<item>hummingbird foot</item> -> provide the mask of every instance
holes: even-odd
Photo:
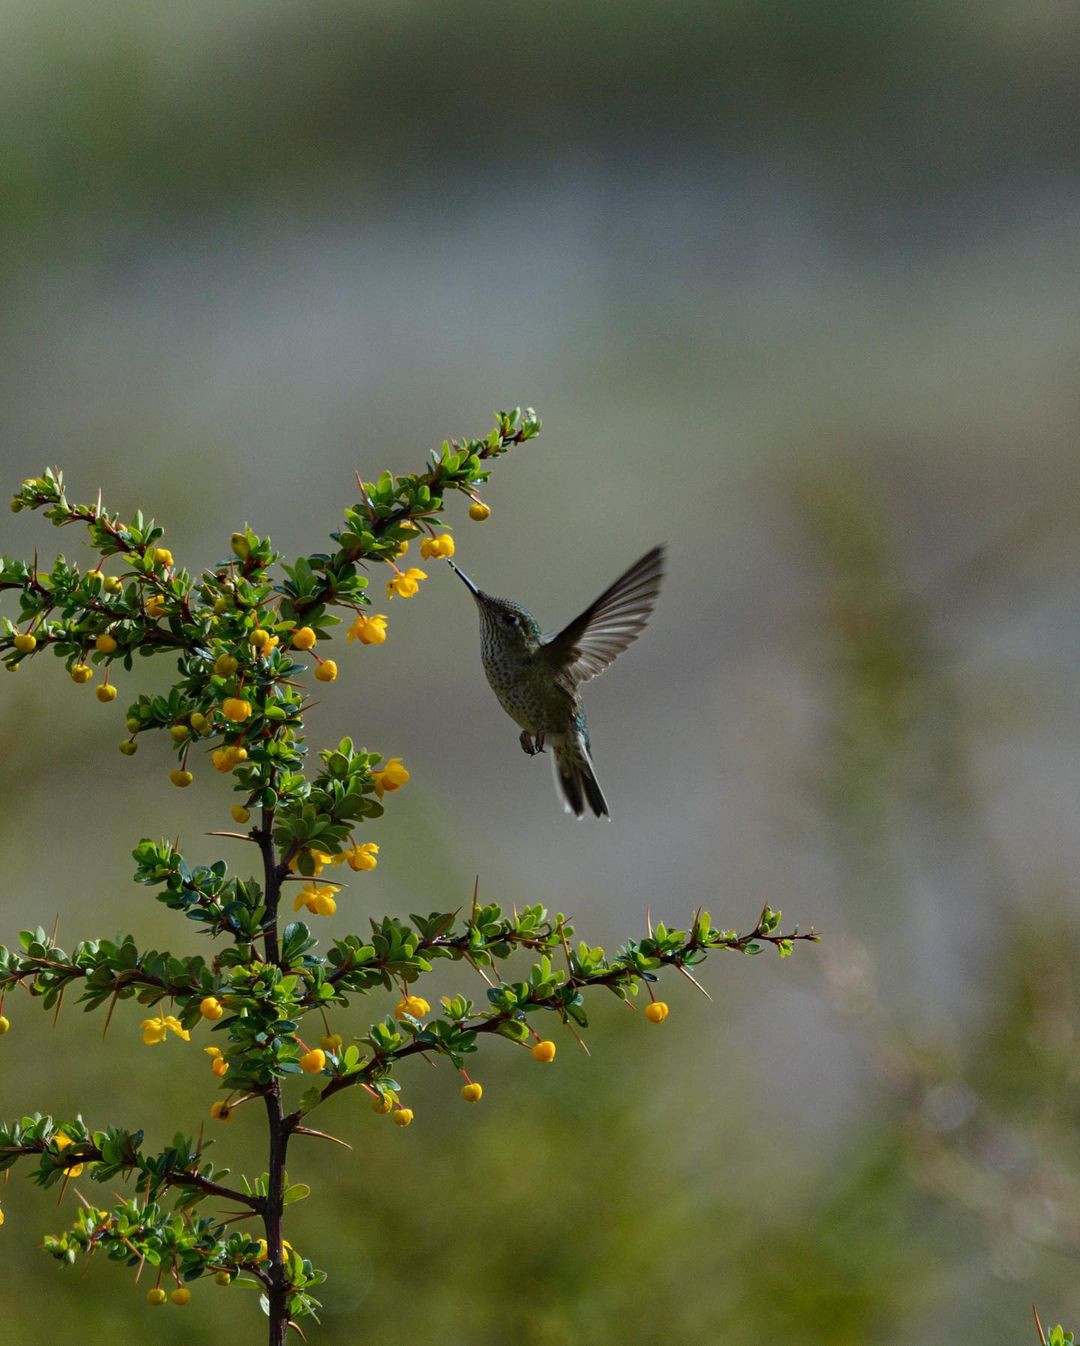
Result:
[[[528,756],[536,755],[543,751],[544,737],[544,731],[541,727],[535,738],[526,730],[522,730],[519,739],[523,750]]]

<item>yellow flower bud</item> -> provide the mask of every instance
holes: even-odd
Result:
[[[537,1042],[532,1046],[531,1051],[533,1058],[537,1061],[543,1063],[550,1063],[554,1061],[557,1051],[556,1044],[550,1040],[542,1040]]]
[[[228,600],[225,596],[220,595],[215,598],[212,606],[215,614],[219,616],[225,614],[228,610],[229,605]]]
[[[72,680],[79,684],[84,684],[92,678],[93,674],[92,668],[86,664],[78,663],[71,668],[70,673]]]
[[[471,1082],[463,1086],[461,1090],[461,1097],[468,1102],[477,1102],[481,1100],[483,1093],[482,1087],[479,1083]]]
[[[118,577],[112,576],[106,576],[104,580],[103,587],[105,592],[114,595],[122,590],[122,582]]]
[[[336,679],[338,671],[336,663],[332,660],[324,660],[316,667],[315,674],[316,679],[326,682],[331,682]]]
[[[102,684],[96,688],[95,693],[97,699],[103,703],[109,703],[116,699],[117,693],[117,689],[113,686],[109,684]]]
[[[130,756],[134,755],[137,751],[138,745],[134,739],[129,739],[121,742],[119,746],[120,751],[125,755]]]
[[[0,1035],[6,1034],[10,1028],[10,1021],[6,1016],[0,1015]]]
[[[21,653],[28,653],[34,651],[37,645],[37,638],[31,633],[28,632],[15,635],[13,642],[15,649]]]
[[[185,788],[191,784],[193,780],[193,774],[189,771],[180,769],[176,769],[170,773],[170,779],[173,784],[179,788]]]
[[[326,1066],[326,1054],[320,1047],[309,1051],[300,1057],[299,1063],[303,1071],[307,1073],[321,1073]]]
[[[330,1034],[320,1039],[320,1047],[325,1051],[337,1054],[341,1051],[343,1044],[343,1037],[339,1034]]]
[[[220,1020],[225,1015],[225,1010],[220,1001],[214,996],[206,996],[200,1003],[200,1013],[203,1018],[212,1021]]]
[[[237,659],[232,654],[224,653],[216,658],[214,665],[214,672],[219,676],[228,677],[237,671],[238,663]]]
[[[165,567],[172,567],[174,563],[172,554],[170,550],[166,548],[159,547],[154,549],[152,556],[153,562],[157,565]]]
[[[238,824],[245,824],[250,820],[251,814],[249,809],[242,805],[233,805],[230,811],[233,818]]]
[[[390,1113],[393,1109],[397,1098],[391,1093],[385,1093],[371,1100],[371,1110],[377,1114],[384,1115]]]
[[[114,652],[117,648],[117,641],[110,633],[103,633],[96,638],[95,645],[96,649],[100,652],[108,654]]]
[[[251,550],[250,543],[244,533],[236,532],[231,535],[230,542],[231,549],[238,558],[242,560],[248,559]]]
[[[190,736],[190,730],[187,725],[177,724],[170,727],[169,733],[173,741],[177,743],[185,742]]]
[[[470,506],[468,511],[470,519],[478,522],[482,522],[488,519],[491,513],[491,508],[485,503],[481,501],[474,501]]]
[[[306,651],[311,649],[315,646],[317,637],[315,631],[307,626],[303,626],[293,633],[292,640],[293,647],[299,650]]]
[[[215,1275],[215,1282],[220,1286],[229,1286],[232,1282],[232,1276],[228,1271],[220,1270]]]
[[[185,1305],[190,1301],[191,1295],[191,1291],[185,1287],[177,1287],[170,1293],[170,1298],[173,1303],[179,1306]]]
[[[653,1024],[662,1024],[667,1018],[669,1014],[669,1007],[665,1002],[659,1001],[652,1001],[645,1007],[644,1012],[646,1019]]]
[[[164,1289],[156,1287],[150,1290],[147,1294],[147,1302],[154,1306],[159,1306],[164,1305],[167,1301],[167,1295]]]
[[[237,697],[227,697],[222,704],[222,712],[227,719],[234,723],[242,723],[251,717],[252,711],[252,705],[250,701]]]
[[[248,638],[250,644],[257,650],[262,650],[271,645],[272,638],[271,633],[264,629],[260,628],[255,628],[249,633]]]
[[[206,733],[210,726],[210,722],[208,718],[200,712],[194,712],[189,716],[191,728],[194,732],[201,735]]]
[[[399,1108],[393,1114],[393,1120],[396,1125],[400,1127],[406,1127],[410,1125],[414,1118],[414,1114],[412,1110],[407,1108]]]
[[[140,720],[134,716],[129,716],[126,720],[126,727],[130,733],[135,733],[140,727]]]

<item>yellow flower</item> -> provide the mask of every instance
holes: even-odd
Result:
[[[535,1060],[542,1063],[551,1063],[555,1058],[557,1049],[555,1042],[548,1040],[542,1040],[535,1043],[531,1050],[532,1055]]]
[[[113,594],[119,593],[123,588],[122,581],[117,577],[106,575],[103,586],[106,593]]]
[[[335,858],[335,863],[345,862],[355,872],[369,872],[375,869],[378,863],[376,856],[380,848],[376,843],[369,842],[361,845],[357,843],[341,855]]]
[[[202,1017],[210,1021],[218,1021],[225,1015],[225,1008],[215,996],[207,996],[200,1003],[199,1009]]]
[[[232,654],[224,653],[215,658],[214,669],[215,674],[225,677],[231,676],[236,670],[238,666],[238,661]]]
[[[274,639],[269,632],[261,628],[255,628],[249,633],[248,640],[257,650],[266,650],[272,647],[272,642]]]
[[[231,1121],[233,1110],[231,1106],[223,1100],[219,1100],[212,1104],[210,1111],[210,1115],[213,1119],[225,1122]]]
[[[191,729],[198,734],[204,734],[210,726],[208,718],[200,712],[194,712],[189,716]]]
[[[190,1301],[191,1295],[191,1291],[186,1287],[181,1286],[174,1289],[170,1294],[170,1298],[173,1303],[179,1306],[184,1306]]]
[[[357,639],[364,645],[377,645],[385,642],[386,638],[387,616],[383,614],[375,614],[369,617],[363,614],[358,614],[346,635],[347,642],[351,643]]]
[[[397,1095],[391,1091],[390,1092],[378,1094],[372,1101],[370,1105],[372,1111],[378,1114],[383,1115],[387,1114],[392,1111],[397,1100]]]
[[[312,628],[305,626],[300,628],[293,633],[291,642],[293,647],[299,650],[306,651],[311,649],[315,646],[317,637],[315,632]]]
[[[165,1041],[168,1033],[172,1032],[184,1041],[190,1041],[190,1034],[174,1015],[160,1015],[143,1020],[141,1024],[142,1034],[142,1039],[145,1045],[156,1045]]]
[[[395,1124],[401,1127],[406,1127],[410,1125],[415,1117],[412,1109],[400,1108],[393,1113],[393,1120]]]
[[[165,600],[163,596],[154,594],[146,602],[146,612],[149,617],[156,619],[162,617],[165,612]]]
[[[97,699],[103,703],[108,703],[114,700],[117,695],[117,691],[115,687],[110,684],[102,684],[96,688],[95,694]]]
[[[158,1306],[164,1305],[167,1301],[167,1295],[164,1289],[156,1287],[148,1291],[147,1296],[147,1300],[151,1305]]]
[[[233,818],[238,824],[245,824],[250,820],[251,814],[249,809],[241,805],[233,805],[230,811]]]
[[[294,910],[298,911],[303,907],[313,914],[324,916],[332,916],[336,910],[335,894],[339,889],[340,885],[308,883],[303,887],[294,902]]]
[[[100,652],[108,654],[114,652],[117,648],[117,641],[110,633],[103,633],[96,638],[95,645],[96,649]]]
[[[243,723],[252,715],[252,706],[250,701],[236,697],[229,697],[222,702],[222,712],[227,719],[234,723]]]
[[[461,1088],[461,1096],[465,1101],[472,1102],[477,1102],[481,1100],[483,1093],[482,1087],[479,1083],[473,1082],[469,1082]]]
[[[393,757],[386,762],[385,766],[372,772],[373,779],[377,796],[381,799],[385,793],[396,791],[410,779],[410,772],[403,766],[401,757]]]
[[[31,632],[17,634],[14,638],[13,642],[15,649],[22,653],[28,653],[33,651],[37,645],[36,638]]]
[[[646,1019],[650,1022],[656,1024],[662,1024],[667,1018],[669,1014],[669,1007],[665,1002],[659,1001],[654,1001],[646,1006],[644,1012]]]
[[[179,788],[185,788],[191,784],[193,780],[193,774],[189,771],[181,769],[176,769],[170,773],[170,779],[173,784]]]
[[[152,559],[156,565],[160,565],[164,567],[172,567],[174,563],[172,554],[170,550],[166,548],[155,548],[152,555]]]
[[[53,1139],[54,1143],[59,1151],[63,1151],[75,1143],[71,1137],[62,1132],[56,1135]],[[84,1170],[84,1163],[79,1163],[66,1169],[66,1175],[70,1178],[75,1178],[80,1176]]]
[[[93,674],[93,670],[86,664],[79,663],[72,666],[70,673],[72,680],[79,684],[84,684],[92,678]]]
[[[203,1049],[205,1053],[211,1057],[211,1068],[214,1075],[220,1078],[227,1074],[228,1070],[228,1063],[219,1047],[210,1046]]]
[[[451,558],[455,553],[455,543],[452,535],[445,533],[436,537],[424,539],[420,545],[421,556],[426,559]]]
[[[331,682],[336,679],[338,671],[336,662],[332,660],[322,660],[315,669],[315,679],[326,682]]]
[[[239,745],[227,745],[212,751],[210,755],[213,766],[221,773],[229,773],[236,766],[247,759],[248,754],[246,749]]]
[[[395,554],[395,558],[400,558],[405,556],[408,552],[410,544],[410,541],[406,539],[401,541],[398,545]]]
[[[395,1011],[398,1017],[406,1015],[419,1020],[430,1012],[430,1005],[424,998],[413,995],[408,995],[396,1004]]]
[[[419,582],[428,578],[427,574],[418,568],[412,567],[403,574],[396,575],[387,585],[387,598],[391,598],[396,594],[404,599],[410,598],[418,592]]]
[[[489,518],[491,513],[491,508],[484,502],[477,500],[469,507],[469,516],[473,521],[482,522]]]
[[[307,1073],[321,1073],[326,1066],[326,1054],[320,1047],[309,1051],[300,1057],[299,1063],[303,1071]]]

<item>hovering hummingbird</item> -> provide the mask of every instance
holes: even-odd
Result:
[[[448,562],[473,594],[480,616],[482,660],[487,679],[506,712],[522,729],[519,742],[529,756],[543,751],[546,742],[552,747],[556,788],[567,812],[582,818],[587,803],[597,817],[611,816],[593,767],[586,719],[579,691],[581,684],[601,673],[643,630],[656,603],[663,572],[664,546],[652,548],[559,633],[545,636],[531,613],[520,604],[483,593],[453,562]]]

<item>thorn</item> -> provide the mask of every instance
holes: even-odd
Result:
[[[471,922],[475,924],[478,908],[478,893],[479,877],[477,874],[474,881],[474,887],[472,899],[471,918]]]
[[[102,1036],[104,1041],[108,1032],[119,995],[119,987],[117,987],[113,994],[107,1014]]]
[[[706,999],[712,1002],[713,998],[710,994],[696,979],[687,969],[680,964],[676,964],[677,970],[685,977],[704,995]]]
[[[307,1135],[316,1138],[320,1138],[341,1146],[352,1151],[352,1146],[342,1140],[322,1131],[302,1126],[296,1126],[293,1133],[299,1135]],[[379,1098],[378,1091],[371,1090],[374,1096]]]
[[[294,1321],[290,1319],[287,1326],[294,1329],[300,1337],[302,1341],[306,1343],[307,1339],[298,1324]]]
[[[54,918],[54,922],[50,936],[50,946],[55,946],[58,931],[59,921],[59,913],[57,913]]]
[[[255,839],[248,833],[243,834],[233,831],[208,831],[203,835],[229,838],[247,841],[252,841]]]
[[[52,1022],[52,1027],[55,1028],[62,1008],[66,987],[65,985],[61,990],[58,998]]]
[[[100,485],[97,492],[97,497],[95,509],[95,514],[100,516],[102,503],[102,491]]]
[[[587,1057],[591,1057],[591,1053],[586,1043],[569,1020],[564,1020],[565,1025],[585,1053]]]
[[[651,915],[651,907],[647,907],[646,916],[647,930],[648,936],[651,940],[653,936],[653,929]]]
[[[481,977],[489,987],[494,987],[495,983],[488,975],[473,959],[469,954],[464,954],[465,959],[469,964]]]
[[[1032,1309],[1034,1319],[1042,1346],[1047,1346],[1047,1340],[1036,1305],[1033,1302]]]

